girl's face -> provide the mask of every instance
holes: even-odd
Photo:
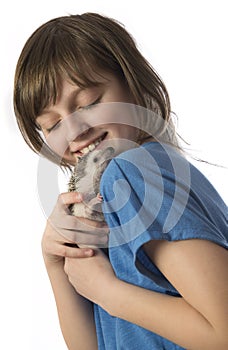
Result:
[[[131,147],[137,141],[138,131],[133,117],[132,108],[134,101],[126,84],[114,75],[109,73],[104,73],[100,78],[99,85],[83,89],[69,81],[63,80],[57,101],[43,110],[42,114],[38,116],[36,122],[41,128],[49,147],[69,163],[73,165],[77,162],[77,158],[96,148],[103,148],[111,145],[117,154]]]

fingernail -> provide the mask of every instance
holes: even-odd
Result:
[[[93,254],[93,250],[91,249],[87,250],[85,250],[85,255],[88,256],[92,256]]]
[[[105,236],[101,238],[101,243],[108,243],[108,236]]]
[[[102,228],[103,233],[108,234],[110,233],[110,231],[109,227],[105,226]]]
[[[74,194],[76,195],[76,200],[78,201],[82,201],[82,195],[79,193]]]

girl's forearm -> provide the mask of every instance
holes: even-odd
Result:
[[[63,262],[59,262],[58,264],[46,265],[47,270],[54,294],[57,307],[59,320],[62,333],[69,350],[97,350],[97,342],[93,312],[93,304],[79,295],[72,286],[69,281],[67,276],[64,271],[63,266]]]
[[[107,293],[107,299],[103,301],[102,307],[108,311],[113,316],[123,319],[147,329],[185,348],[193,350],[224,350],[228,349],[226,340],[220,338],[216,331],[211,325],[199,312],[186,302],[183,298],[179,298],[147,290],[127,283],[120,280],[118,280],[111,288],[110,293]]]

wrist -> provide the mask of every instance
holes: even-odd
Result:
[[[104,290],[103,297],[101,303],[99,303],[100,306],[112,316],[114,317],[118,314],[118,309],[121,308],[121,304],[123,299],[121,297],[122,294],[124,289],[124,285],[127,284],[127,283],[117,278],[115,278],[112,283],[109,284],[108,287],[103,289]]]
[[[59,257],[55,257],[45,256],[45,254],[43,254],[44,263],[47,270],[56,269],[63,269],[64,265],[64,259]]]

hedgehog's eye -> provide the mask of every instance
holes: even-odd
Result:
[[[96,156],[93,160],[94,164],[95,163],[99,160],[98,159]]]

